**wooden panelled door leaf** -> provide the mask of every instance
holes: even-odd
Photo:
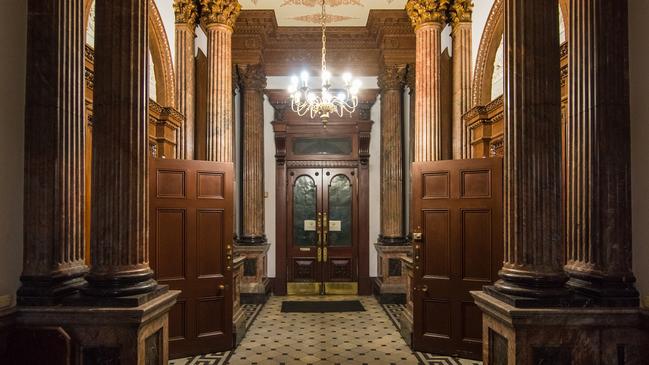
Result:
[[[169,314],[169,346],[170,358],[223,351],[233,347],[232,324],[233,292],[232,284],[233,190],[234,179],[232,163],[165,159],[151,159],[149,172],[150,196],[150,253],[151,265],[159,283],[169,285],[170,289],[182,291],[177,302]]]
[[[475,305],[469,292],[479,290],[495,281],[503,260],[503,162],[501,158],[418,162],[412,164],[412,214],[411,227],[413,231],[414,267],[413,297],[414,313],[413,346],[418,351],[439,353],[477,359],[482,359],[482,318],[480,309]]]

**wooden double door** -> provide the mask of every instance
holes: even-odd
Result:
[[[478,359],[482,359],[482,314],[470,295],[470,291],[478,291],[497,280],[499,271],[503,261],[503,160],[499,158],[426,162],[412,163],[412,218],[414,259],[413,296],[414,315],[413,346],[415,350]]]
[[[287,294],[313,295],[318,294],[356,294],[358,289],[358,201],[357,172],[355,168],[300,168],[288,170],[286,219],[287,241]]]

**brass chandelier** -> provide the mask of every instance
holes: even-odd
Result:
[[[334,113],[341,117],[347,113],[351,116],[358,105],[358,93],[360,89],[361,83],[358,79],[352,81],[352,75],[348,71],[342,75],[344,83],[344,89],[332,89],[331,79],[333,75],[327,70],[326,59],[326,17],[325,0],[322,0],[321,16],[322,38],[321,71],[321,89],[311,89],[309,86],[309,74],[306,70],[301,73],[300,78],[294,75],[291,79],[291,83],[288,88],[291,101],[291,109],[300,116],[304,116],[308,113],[312,119],[319,116],[325,128],[331,114]]]

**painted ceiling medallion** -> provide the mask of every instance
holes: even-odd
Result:
[[[319,5],[321,3],[317,0],[284,0],[281,6],[301,6],[314,7]],[[327,0],[326,5],[334,7],[345,5],[360,6],[364,6],[360,0]]]
[[[301,16],[293,17],[291,19],[304,22],[315,24],[321,24],[321,15],[316,13],[313,14],[305,15]],[[339,15],[327,14],[324,21],[327,25],[328,24],[355,19],[354,17],[345,16]]]

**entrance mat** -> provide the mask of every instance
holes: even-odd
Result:
[[[349,300],[347,301],[283,301],[282,304],[281,312],[288,313],[325,313],[348,312],[363,312],[365,309],[359,300]]]

